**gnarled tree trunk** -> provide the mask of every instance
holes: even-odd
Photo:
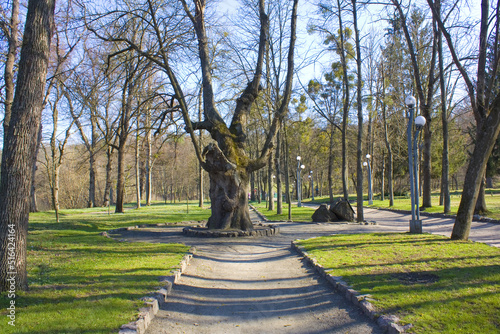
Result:
[[[210,186],[209,195],[211,200],[212,214],[208,221],[208,229],[230,229],[253,230],[252,223],[250,219],[248,206],[249,174],[245,168],[240,168],[229,162],[216,144],[209,144],[204,151],[204,155],[206,163],[205,168],[208,172],[210,180]]]

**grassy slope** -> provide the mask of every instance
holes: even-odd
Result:
[[[30,292],[19,292],[16,301],[16,327],[7,326],[6,308],[9,301],[3,293],[0,299],[1,333],[105,333],[116,332],[120,325],[135,319],[140,298],[157,288],[159,276],[166,275],[178,265],[183,255],[188,251],[188,247],[178,244],[123,243],[100,236],[100,232],[115,228],[139,224],[159,223],[206,219],[209,215],[209,211],[190,206],[188,216],[185,205],[157,205],[139,210],[128,210],[123,214],[108,214],[106,209],[99,208],[80,210],[64,210],[59,224],[55,223],[53,213],[37,213],[31,215],[28,248],[28,273],[30,285]]]

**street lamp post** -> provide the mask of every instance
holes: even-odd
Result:
[[[415,229],[415,214],[414,191],[414,180],[413,171],[414,173],[413,165],[412,142],[412,133],[414,109],[413,109],[416,103],[416,99],[412,96],[408,96],[405,100],[406,105],[408,106],[408,119],[407,132],[408,154],[409,173],[410,179],[410,188],[411,210],[412,218],[410,222],[410,233],[417,233]]]
[[[301,161],[301,157],[299,156],[297,156],[297,184],[296,182],[297,190],[297,195],[298,207],[301,207],[301,188],[300,181]]]
[[[302,186],[301,173],[302,171],[305,167],[305,165],[300,165],[299,176],[299,181],[298,179],[299,188],[298,186],[299,192],[299,198],[298,207],[301,207],[302,193]]]
[[[419,174],[418,169],[419,171],[418,147],[417,143],[418,141],[418,137],[419,133],[425,125],[426,121],[425,117],[421,116],[417,116],[415,119],[415,128],[416,130],[414,136],[413,146],[413,150],[414,158],[413,157],[414,165],[414,178],[415,198],[416,220],[416,233],[422,233],[422,222],[420,218],[419,203]]]
[[[407,130],[408,152],[410,182],[411,202],[412,219],[410,221],[410,233],[422,233],[422,222],[420,218],[419,205],[419,193],[418,170],[418,146],[417,148],[418,135],[426,122],[425,118],[422,116],[415,117],[415,131],[413,136],[414,107],[416,103],[414,96],[408,96],[405,100],[405,102],[408,107],[408,125]],[[412,143],[412,137],[413,139],[413,146]]]
[[[372,182],[372,178],[371,167],[370,163],[371,155],[370,154],[366,154],[366,159],[367,159],[366,163],[368,170],[368,183],[369,187],[368,192],[368,199],[369,203],[367,204],[372,205],[373,203],[373,199]]]
[[[314,200],[314,183],[313,172],[311,169],[310,173],[311,183],[311,196],[313,202]]]

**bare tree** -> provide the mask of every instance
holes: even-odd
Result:
[[[338,75],[339,63],[332,63],[332,72],[327,72],[324,76],[326,82],[324,83],[317,80],[310,80],[308,84],[307,91],[308,95],[311,99],[314,105],[313,110],[318,113],[321,117],[327,121],[329,132],[328,166],[328,179],[329,199],[330,203],[334,203],[333,184],[334,152],[334,137],[336,129],[342,130],[338,124],[340,123],[339,117],[340,107],[342,103],[341,98],[342,83],[338,81]]]
[[[444,213],[448,214],[450,211],[451,202],[449,184],[449,139],[448,122],[447,99],[447,92],[446,88],[444,63],[442,34],[438,30],[436,33],[438,40],[438,56],[439,78],[440,91],[441,113],[443,140],[442,162],[441,183],[441,203],[444,207]],[[436,8],[439,16],[441,12],[441,0],[436,0]]]
[[[389,139],[389,135],[387,117],[387,113],[386,106],[387,108],[386,99],[386,80],[384,68],[384,63],[382,62],[379,69],[381,86],[383,86],[378,88],[381,90],[380,95],[380,102],[382,110],[382,120],[383,124],[384,140],[385,144],[388,154],[388,164],[387,162],[388,170],[388,175],[389,205],[393,207],[394,203],[393,174],[393,152],[391,143]]]
[[[265,142],[258,157],[249,159],[246,149],[247,144],[246,125],[247,118],[253,104],[262,89],[261,82],[266,41],[269,22],[265,11],[264,0],[259,1],[260,32],[256,64],[253,76],[237,100],[231,123],[227,125],[216,107],[213,84],[209,47],[209,40],[205,23],[206,0],[195,0],[191,6],[184,0],[180,0],[183,9],[193,27],[198,45],[198,58],[200,62],[203,90],[203,108],[204,120],[200,122],[192,122],[187,101],[168,49],[180,47],[172,43],[169,29],[164,29],[160,24],[158,13],[162,4],[152,0],[148,0],[138,15],[148,15],[142,22],[151,28],[158,49],[146,48],[126,35],[116,36],[107,35],[101,30],[91,28],[105,40],[122,42],[142,56],[146,57],[162,69],[169,79],[177,103],[177,108],[181,111],[186,129],[190,136],[197,156],[203,168],[209,173],[212,214],[207,225],[212,229],[223,229],[234,228],[248,230],[253,228],[248,209],[248,186],[250,173],[265,166],[268,160],[279,125],[287,111],[291,93],[292,84],[297,8],[298,0],[294,0],[294,7],[292,15],[286,86],[280,108],[276,110]],[[213,141],[202,151],[198,144],[198,138],[194,132],[201,129],[208,131]],[[179,27],[183,26],[184,21],[176,21]],[[162,19],[161,24],[167,21]]]
[[[97,144],[100,138],[98,133],[99,113],[98,109],[103,102],[103,97],[108,96],[99,91],[105,80],[103,65],[98,63],[98,58],[86,45],[84,48],[86,57],[90,62],[89,66],[83,66],[84,70],[77,75],[78,80],[75,80],[72,92],[77,98],[82,106],[80,114],[74,114],[74,108],[70,108],[74,120],[86,149],[89,155],[89,174],[88,197],[88,207],[92,207],[97,206],[96,197],[96,154],[98,149]],[[87,115],[90,125],[90,139],[82,124],[82,119]],[[71,100],[69,96],[67,100]],[[87,111],[84,116],[85,109]]]
[[[362,62],[361,55],[361,39],[358,27],[358,23],[357,14],[358,10],[356,0],[352,0],[353,21],[355,36],[356,59],[357,69],[357,99],[358,123],[357,146],[357,213],[357,221],[360,222],[364,221],[363,206],[363,154],[362,149],[363,127],[362,95],[362,79],[361,66]]]
[[[351,105],[351,97],[350,90],[352,86],[353,77],[348,73],[348,62],[355,57],[355,52],[352,45],[349,41],[352,36],[352,30],[347,27],[344,19],[344,15],[348,2],[341,0],[337,0],[331,5],[321,1],[318,5],[318,8],[325,20],[321,25],[314,25],[315,30],[325,36],[325,44],[330,45],[333,52],[334,50],[340,58],[339,66],[333,69],[335,75],[342,78],[342,88],[341,92],[342,110],[342,128],[341,126],[342,139],[341,143],[342,147],[342,179],[343,197],[347,200],[349,196],[348,165],[348,134],[349,112]],[[337,29],[329,29],[328,25],[333,25]],[[338,22],[332,22],[335,18]]]
[[[145,78],[146,71],[150,68],[150,64],[144,57],[130,57],[130,55],[124,60],[124,79],[122,87],[121,108],[120,117],[117,134],[118,138],[118,145],[117,149],[118,153],[117,182],[116,190],[117,191],[115,213],[122,213],[123,211],[125,184],[125,151],[128,137],[131,132],[131,121],[138,111],[140,101],[133,104],[141,83]]]
[[[467,240],[469,235],[473,216],[481,185],[483,181],[488,160],[500,131],[500,92],[495,88],[500,60],[499,45],[499,27],[500,23],[498,14],[499,8],[491,20],[489,20],[489,0],[481,0],[481,18],[479,24],[479,39],[476,76],[476,83],[470,76],[457,51],[457,47],[451,35],[451,28],[444,23],[434,0],[427,0],[440,31],[446,41],[454,63],[466,85],[467,91],[477,126],[474,149],[466,172],[461,200],[451,237],[452,239]],[[487,70],[487,41],[490,28],[494,38],[492,67]],[[451,10],[457,10],[458,6],[453,6]]]
[[[75,121],[72,120],[64,132],[64,138],[61,140],[57,139],[59,135],[58,131],[60,119],[59,112],[62,97],[69,98],[69,94],[61,92],[65,89],[59,81],[56,90],[54,100],[49,102],[50,107],[52,114],[52,131],[50,139],[49,148],[45,145],[41,144],[45,154],[45,166],[51,192],[52,206],[55,212],[56,220],[59,224],[59,213],[60,209],[59,198],[59,190],[60,184],[59,179],[60,171],[65,151],[66,146],[71,134],[71,129]],[[68,100],[69,108],[72,108],[71,101]]]
[[[401,24],[409,51],[413,72],[415,88],[418,96],[420,112],[426,119],[426,124],[424,127],[424,141],[422,171],[423,176],[422,195],[422,207],[431,207],[431,137],[432,135],[430,126],[432,121],[431,116],[432,105],[434,94],[434,86],[436,79],[434,74],[437,55],[437,36],[433,33],[431,56],[430,62],[426,67],[427,73],[427,77],[424,76],[424,69],[419,65],[418,52],[415,42],[408,27],[406,16],[400,3],[398,0],[392,0],[392,1],[398,12],[400,18]],[[428,78],[425,84],[425,78]]]

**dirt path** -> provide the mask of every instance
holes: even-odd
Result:
[[[377,327],[340,296],[336,294],[310,271],[303,266],[299,258],[286,247],[274,246],[270,243],[261,242],[257,245],[230,243],[203,245],[188,269],[174,289],[167,302],[148,329],[147,333],[379,333]]]

